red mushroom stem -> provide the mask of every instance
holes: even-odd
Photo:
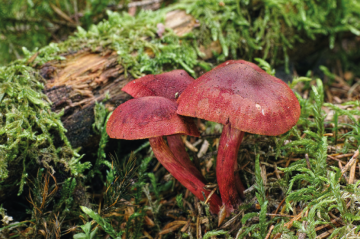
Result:
[[[231,212],[241,203],[241,199],[236,184],[240,177],[236,177],[234,172],[237,167],[237,159],[238,151],[244,135],[244,132],[236,128],[232,128],[230,122],[224,125],[222,133],[220,138],[216,169],[217,176],[217,180],[222,200],[226,207],[227,211]]]
[[[191,173],[189,173],[188,169],[179,163],[162,137],[154,137],[149,139],[150,144],[156,157],[159,161],[176,179],[199,199],[203,201],[204,199],[203,192],[207,198],[210,192],[203,189],[205,185],[200,179]],[[217,214],[222,203],[220,198],[214,193],[209,200],[210,208],[210,212]]]
[[[199,179],[206,184],[206,180],[199,170],[196,167],[190,159],[189,155],[188,154],[185,149],[185,146],[182,140],[180,135],[168,135],[167,138],[168,145],[171,151],[177,159],[178,162],[185,167],[187,167],[190,172]]]

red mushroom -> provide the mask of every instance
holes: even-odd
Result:
[[[185,90],[188,85],[194,81],[192,77],[188,75],[186,71],[182,70],[175,70],[157,75],[147,75],[138,79],[134,80],[130,82],[121,89],[132,96],[132,97],[137,98],[147,96],[161,96],[169,99],[176,102],[179,95]]]
[[[201,200],[204,200],[203,193],[207,198],[210,193],[202,188],[205,186],[204,182],[194,175],[183,165],[179,163],[165,142],[162,136],[178,134],[185,134],[199,137],[199,133],[194,123],[191,119],[176,114],[177,104],[163,97],[158,97],[150,96],[130,100],[116,108],[110,117],[107,124],[107,133],[112,138],[132,140],[139,139],[149,138],[150,144],[156,157],[163,166],[183,185],[188,189],[197,197]],[[209,200],[211,212],[218,213],[221,202],[220,198],[214,193]]]
[[[296,97],[290,88],[284,82],[277,78],[268,74],[252,63],[243,61],[232,61],[222,64],[216,68],[206,73],[190,84],[178,99],[178,108],[177,113],[181,115],[200,118],[220,123],[224,125],[220,140],[216,168],[218,185],[223,202],[226,206],[228,211],[233,211],[241,202],[234,180],[235,180],[234,171],[237,167],[237,156],[238,150],[245,132],[256,134],[275,136],[284,133],[294,126],[298,120],[300,115],[300,106]]]
[[[178,97],[194,79],[184,70],[175,70],[157,75],[147,75],[138,79],[134,80],[130,82],[121,89],[132,96],[132,97],[137,98],[147,96],[161,96],[169,99],[176,103]],[[172,135],[167,137],[168,145],[170,149],[179,162],[186,167],[197,177],[205,183],[206,181],[204,177],[201,173],[195,166],[190,159],[185,149],[185,146],[180,136],[181,135]]]

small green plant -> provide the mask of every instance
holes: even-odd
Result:
[[[117,232],[116,232],[112,226],[108,221],[92,210],[86,207],[82,206],[81,205],[81,210],[96,221],[102,229],[114,239],[120,239],[122,234],[124,233],[123,231]],[[90,231],[91,223],[89,222],[82,227],[84,229],[83,227],[86,227],[87,230],[85,231],[86,235],[92,235],[88,233],[86,233]],[[96,230],[95,230],[93,235],[94,236],[96,232]]]
[[[231,238],[231,237],[227,231],[222,230],[218,230],[216,231],[210,231],[205,234],[204,233],[203,239],[210,239],[210,238],[222,235],[226,236],[224,237],[226,238]]]
[[[238,234],[238,238],[244,238],[250,231],[253,238],[265,238],[267,233],[267,229],[270,224],[272,224],[274,219],[268,220],[266,215],[267,211],[268,201],[266,198],[265,189],[261,175],[260,162],[259,160],[260,156],[259,153],[256,157],[255,166],[255,173],[256,183],[255,187],[256,191],[256,197],[260,206],[260,213],[254,212],[245,214],[242,218],[241,221],[244,226],[248,219],[255,217],[259,217],[259,223],[250,225],[249,227],[243,227],[239,230]]]
[[[106,128],[106,123],[110,115],[108,111],[106,109],[103,103],[101,103],[95,102],[94,113],[95,117],[95,121],[93,125],[93,129],[96,133],[100,134],[100,140],[95,164],[93,166],[90,171],[87,175],[87,179],[90,180],[97,174],[103,182],[104,180],[102,174],[99,168],[103,164],[107,166],[109,168],[111,168],[111,164],[106,158],[105,148],[109,139],[109,136],[107,135]]]
[[[92,232],[91,229],[91,222],[88,222],[84,225],[80,226],[84,233],[78,233],[74,235],[74,239],[91,239],[95,238],[96,233],[98,229],[98,227],[96,227]]]
[[[258,62],[259,63],[258,65],[269,74],[273,76],[275,75],[275,69],[272,69],[269,63],[264,60],[260,58],[255,58],[254,60]]]

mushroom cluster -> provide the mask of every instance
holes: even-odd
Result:
[[[184,70],[176,70],[158,75],[148,75],[136,80],[129,82],[122,90],[126,92],[135,98],[117,107],[109,119],[107,125],[107,133],[112,138],[132,140],[148,138],[154,154],[159,161],[176,179],[199,199],[204,200],[204,194],[209,203],[211,212],[217,214],[222,203],[218,195],[214,194],[210,195],[210,192],[204,189],[206,182],[205,178],[195,166],[190,159],[180,135],[188,135],[197,137],[201,136],[193,120],[188,117],[181,116],[176,113],[177,107],[176,101],[178,97],[194,79],[187,74]],[[166,136],[168,145],[164,140],[163,136]]]
[[[225,205],[227,212],[231,212],[241,203],[244,189],[237,171],[237,154],[245,132],[256,134],[273,136],[285,133],[295,125],[300,116],[300,106],[298,100],[288,85],[279,79],[268,74],[255,64],[241,60],[232,60],[224,63],[194,80],[184,70],[178,70],[158,75],[149,75],[127,84],[123,89],[135,98],[121,105],[114,111],[107,124],[107,132],[111,138],[136,139],[149,138],[150,143],[157,158],[168,171],[183,185],[201,200],[204,200],[203,193],[208,199],[212,213],[218,213],[221,205]],[[184,134],[198,137],[199,133],[191,117],[220,123],[224,125],[220,139],[216,167],[216,173],[221,199],[216,194],[210,195],[208,191],[203,189],[206,183],[205,179],[198,169],[194,166],[185,150],[184,145],[179,135]],[[167,136],[168,146],[163,139],[163,136]]]

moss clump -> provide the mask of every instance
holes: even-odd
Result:
[[[106,9],[120,10],[125,9],[130,0],[66,0],[53,2],[53,0],[18,0],[16,1],[1,1],[0,4],[0,35],[0,51],[1,53],[0,66],[25,55],[22,51],[22,47],[26,47],[32,50],[37,47],[41,47],[54,41],[58,42],[67,38],[76,28],[76,26],[82,26],[87,30],[92,23],[97,23],[104,18]]]
[[[154,12],[150,11],[141,11],[135,18],[126,13],[107,12],[109,19],[96,25],[92,25],[88,32],[79,27],[74,37],[72,37],[67,41],[59,44],[59,48],[64,51],[69,49],[77,50],[81,48],[89,47],[94,51],[102,51],[106,49],[114,50],[118,55],[119,63],[125,67],[125,74],[131,73],[133,77],[140,77],[144,72],[151,73],[161,73],[166,65],[170,68],[183,68],[191,73],[195,73],[192,69],[197,62],[197,56],[191,43],[192,42],[184,41],[180,44],[180,39],[171,31],[166,31],[161,40],[157,35],[157,24],[165,22],[165,13],[170,10],[165,9]]]
[[[45,94],[41,93],[44,86],[42,78],[35,69],[27,65],[27,59],[17,61],[5,67],[0,67],[0,179],[0,196],[2,196],[10,186],[13,190],[15,185],[19,185],[21,193],[28,174],[28,170],[32,168],[43,167],[47,168],[54,172],[53,165],[60,163],[64,165],[66,170],[71,170],[74,175],[78,175],[91,165],[78,163],[81,157],[72,148],[65,135],[66,130],[63,126],[60,119],[61,114],[57,114],[51,111],[50,106],[51,103]],[[48,52],[53,53],[55,45],[51,45],[44,49],[44,54],[37,55],[37,61],[47,60],[55,58],[49,56]],[[63,141],[59,145],[55,146],[54,141],[55,136],[59,137]]]
[[[198,19],[201,25],[199,30],[195,31],[196,40],[203,44],[212,41],[219,41],[222,47],[223,51],[219,60],[224,60],[224,58],[229,56],[233,59],[240,57],[244,59],[252,60],[254,56],[259,56],[270,61],[271,65],[275,65],[284,62],[288,65],[289,57],[288,51],[299,50],[294,48],[300,43],[313,40],[322,35],[329,37],[329,46],[332,50],[334,46],[336,37],[341,33],[350,32],[356,35],[360,35],[360,3],[355,0],[348,1],[344,0],[338,1],[334,0],[318,1],[307,0],[303,1],[291,0],[287,1],[275,0],[265,0],[253,1],[243,0],[239,1],[229,0],[219,0],[199,1],[184,0],[174,7],[174,9],[183,9]]]

